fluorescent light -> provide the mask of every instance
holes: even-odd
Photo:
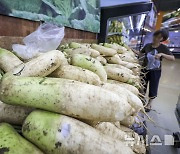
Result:
[[[149,32],[151,32],[151,30],[145,28],[143,29]]]
[[[138,29],[140,29],[143,23],[146,16],[146,14],[142,14],[138,25]]]
[[[150,32],[152,31],[146,28],[141,28],[146,31]]]
[[[180,31],[177,30],[173,32],[177,33]]]
[[[130,24],[132,31],[133,29],[133,27],[132,18],[133,17],[129,16]]]

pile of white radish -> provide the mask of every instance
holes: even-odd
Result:
[[[22,139],[22,152],[26,151],[26,144],[33,143],[35,146],[30,147],[37,153],[43,152],[49,154],[64,153],[91,154],[89,153],[108,154],[131,154],[135,153],[144,154],[146,151],[145,145],[142,140],[139,145],[139,135],[129,128],[136,122],[136,116],[139,111],[144,112],[144,108],[139,96],[139,92],[138,88],[141,86],[139,74],[140,66],[137,59],[132,51],[117,44],[83,44],[72,42],[61,47],[62,50],[55,50],[44,53],[26,62],[14,55],[13,52],[0,48],[0,76],[0,149],[11,148],[12,152],[21,150],[11,144],[19,144]],[[24,138],[19,137],[13,128],[6,123],[22,126],[22,131]],[[7,136],[7,141],[2,140],[1,138],[5,138],[5,133],[11,133],[15,140],[10,140]],[[135,140],[134,144],[126,142],[125,137],[131,137]],[[127,128],[128,132],[123,129]]]

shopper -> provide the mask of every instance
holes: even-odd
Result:
[[[152,43],[150,43],[146,44],[142,50],[140,52],[133,50],[136,53],[141,57],[145,57],[144,58],[142,65],[144,68],[142,71],[143,76],[142,81],[144,85],[142,91],[145,96],[146,92],[148,83],[149,83],[149,98],[148,103],[147,103],[145,108],[147,113],[148,112],[151,110],[151,104],[153,99],[157,97],[158,88],[159,82],[161,75],[161,62],[163,58],[174,61],[175,59],[175,58],[166,46],[166,45],[160,43],[168,39],[168,33],[166,30],[162,29],[157,31],[153,34],[153,38]]]

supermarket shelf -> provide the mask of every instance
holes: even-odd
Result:
[[[139,50],[140,49],[144,46],[143,45],[142,43],[137,43],[139,44],[129,44],[129,47],[132,48]]]
[[[136,16],[144,14],[146,14],[151,10],[152,6],[152,2],[147,1],[149,2],[136,3],[124,5],[120,5],[106,6],[101,6],[101,17],[100,32],[98,35],[98,41],[99,43],[106,42],[107,40],[108,32],[109,22],[112,20],[117,20],[120,18],[127,18],[127,20],[125,21],[123,20],[124,25],[126,21],[126,28],[127,30],[127,25],[131,27],[131,28],[133,27],[133,23],[135,20],[135,18],[131,19],[129,19],[129,16]],[[111,33],[110,33],[109,35],[115,35]],[[116,34],[118,35],[122,35],[121,32],[120,34]],[[133,21],[130,23],[129,20]],[[123,35],[126,36],[128,35]],[[137,19],[139,19],[138,17]],[[129,24],[127,24],[128,22]]]
[[[109,32],[107,36],[118,35],[127,37],[129,36],[125,33],[121,32]]]
[[[172,53],[175,57],[176,58],[180,58],[180,46],[179,45],[175,45],[169,44],[168,47]],[[172,49],[174,50],[171,50]]]
[[[178,45],[169,45],[166,47],[171,48],[179,48],[180,50],[180,46]]]

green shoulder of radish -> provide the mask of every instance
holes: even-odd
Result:
[[[111,44],[107,43],[102,44],[106,47],[114,49],[118,52],[116,53],[123,54],[121,53],[126,53],[127,51],[127,49],[122,46],[119,45],[115,43]]]
[[[1,48],[0,49],[0,70],[1,68],[4,72],[8,72],[15,68],[17,66],[23,63],[18,57],[11,52],[5,49]]]
[[[3,154],[7,154],[5,153],[12,154],[43,154],[43,152],[42,152],[30,142],[25,139],[20,135],[16,132],[12,126],[6,123],[0,123],[0,153]]]
[[[14,76],[6,74],[1,81],[0,88],[0,99],[5,103],[13,105],[18,105],[37,108],[51,111],[67,115],[74,117],[79,118],[96,121],[118,121],[122,120],[129,115],[131,108],[123,105],[123,99],[116,94],[110,91],[97,86],[91,85],[76,81],[72,80],[63,79],[57,78],[52,78],[30,77],[22,77]]]
[[[70,49],[66,49],[62,51],[69,57],[71,57],[75,54],[82,54],[90,56],[95,58],[99,56],[100,54],[98,51],[90,48],[85,47],[81,47],[81,48]]]
[[[103,82],[106,82],[107,80],[107,75],[105,70],[100,62],[94,58],[91,57],[86,55],[79,54],[75,54],[75,56],[74,54],[71,61],[72,65],[77,66],[82,68],[87,69],[97,74]]]
[[[77,153],[82,154],[80,153],[89,154],[95,153],[102,154],[106,153],[109,154],[115,153],[122,154],[133,154],[133,151],[122,142],[120,140],[114,139],[102,133],[90,126],[84,123],[72,118],[66,116],[48,112],[44,111],[34,111],[28,116],[23,125],[22,130],[24,136],[33,143],[39,148],[46,153],[56,154],[61,153],[65,154],[68,153]]]
[[[69,42],[69,47],[74,49],[86,47],[87,46],[79,43],[73,42],[71,42],[70,44]]]

